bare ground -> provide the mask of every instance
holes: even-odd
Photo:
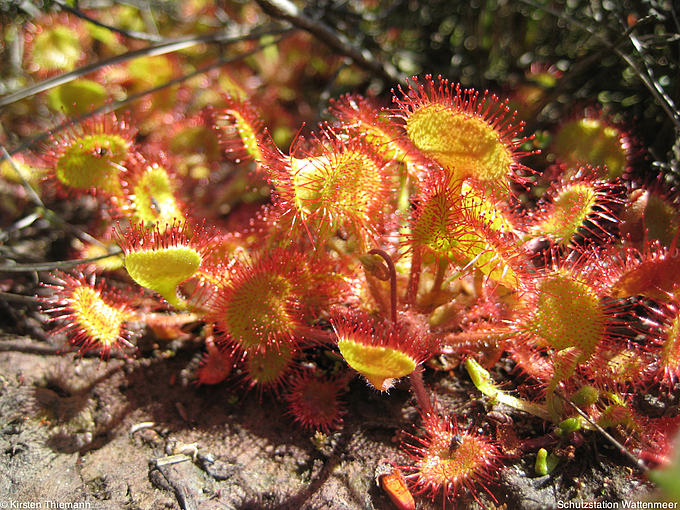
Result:
[[[115,359],[105,363],[96,358],[75,359],[69,355],[52,355],[41,352],[44,342],[8,335],[1,339],[4,351],[0,353],[0,509],[3,502],[41,503],[45,509],[48,501],[95,509],[150,509],[167,508],[198,509],[358,509],[391,510],[395,508],[373,479],[374,469],[382,457],[407,463],[397,444],[401,430],[412,431],[419,418],[406,389],[397,389],[389,395],[376,394],[358,379],[351,383],[344,428],[322,441],[295,425],[287,414],[284,402],[274,396],[234,390],[230,384],[197,387],[190,382],[200,354],[200,345],[188,344],[177,350],[159,349],[141,352],[136,360]],[[531,468],[536,455],[529,454],[508,464],[490,486],[497,504],[482,490],[476,495],[485,508],[534,509],[555,508],[561,500],[629,501],[650,489],[618,453],[595,435],[590,435],[572,460],[563,462],[553,474],[539,478]],[[491,409],[461,373],[451,376],[431,374],[428,380],[446,409],[455,409],[463,426],[474,426],[493,431],[484,414]],[[514,415],[519,431],[540,433],[545,424]],[[478,508],[482,506],[468,493],[447,508]],[[422,508],[442,508],[440,498],[435,503],[423,502]],[[58,345],[59,336],[48,341]]]

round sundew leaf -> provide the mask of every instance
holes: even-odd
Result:
[[[568,347],[554,353],[552,359],[554,370],[554,382],[564,380],[570,377],[574,372],[579,364],[583,359],[583,351],[576,347]]]
[[[365,217],[374,208],[376,190],[381,189],[382,173],[373,160],[360,152],[348,149],[331,157],[318,157],[303,159],[292,158],[293,174],[296,207],[307,215],[311,215],[320,210],[328,211],[335,217]]]
[[[590,358],[601,341],[607,334],[607,322],[598,297],[594,290],[584,283],[576,280],[567,273],[556,272],[546,276],[541,285],[539,298],[535,306],[535,311],[529,325],[530,331],[545,341],[547,345],[559,351],[570,348],[576,348],[581,350],[583,354],[579,361],[584,361]]]
[[[492,198],[467,182],[453,181],[436,182],[420,204],[412,224],[411,243],[415,246],[423,247],[426,251],[448,259],[459,266],[473,266],[492,279],[510,288],[517,288],[520,284],[520,277],[512,267],[521,254],[512,235],[513,229],[510,222]]]
[[[159,225],[170,224],[178,218],[184,218],[176,199],[171,181],[166,169],[160,166],[151,166],[135,184],[132,189],[134,197],[133,201],[135,209],[133,215],[133,219],[146,223],[155,223]]]
[[[183,246],[176,246],[150,251],[131,252],[125,256],[125,266],[130,276],[140,285],[155,291],[175,306],[182,307],[176,291],[177,286],[194,275],[201,263],[201,255],[194,249]]]
[[[256,161],[260,161],[264,158],[257,142],[259,135],[261,122],[257,113],[253,111],[249,111],[245,114],[234,108],[230,108],[225,111],[235,120],[233,125],[225,127],[224,130],[229,135],[232,131],[237,134],[241,142],[243,149],[248,156]],[[249,108],[250,105],[241,105],[242,108]]]
[[[597,192],[594,187],[584,184],[577,183],[566,187],[557,195],[547,216],[532,229],[555,240],[564,246],[569,243],[578,231],[579,227],[583,227],[597,202]]]
[[[437,255],[447,257],[456,245],[456,240],[466,231],[465,227],[450,220],[455,210],[449,199],[442,194],[432,196],[419,206],[416,217],[411,226],[411,242],[415,245],[423,247],[428,251]]]
[[[481,230],[469,232],[461,236],[452,251],[455,259],[463,260],[467,263],[472,262],[474,267],[493,280],[509,288],[516,289],[522,284],[521,279],[513,267],[513,257],[519,256],[519,249],[514,242],[510,239],[504,243],[493,244],[488,232]]]
[[[307,428],[311,428],[328,433],[342,424],[343,409],[338,397],[343,392],[342,381],[335,377],[329,378],[309,372],[298,376],[292,384],[289,392],[286,398],[289,405],[288,414],[292,415],[298,423]]]
[[[437,105],[430,105],[417,110],[408,117],[406,124],[406,130],[410,139],[421,152],[441,165],[456,178],[472,177],[481,181],[492,181],[504,179],[510,171],[513,161],[510,151],[496,131],[480,118],[468,116]]]
[[[615,127],[607,125],[603,120],[589,118],[582,118],[565,123],[555,137],[554,148],[559,158],[572,166],[587,164],[594,166],[607,166],[609,179],[613,180],[623,174],[628,164],[628,154],[625,145],[621,139],[621,134]]]
[[[244,349],[250,349],[256,347],[263,347],[271,343],[278,343],[277,337],[292,334],[297,324],[289,311],[296,296],[292,291],[291,284],[286,278],[276,274],[261,274],[256,273],[238,284],[229,295],[222,317],[223,325],[233,339]]]
[[[320,205],[320,199],[322,198],[323,184],[323,176],[321,167],[324,163],[329,164],[328,158],[324,158],[319,157],[305,159],[291,158],[291,164],[293,176],[293,182],[295,190],[295,204],[298,209],[309,215],[316,211]]]
[[[490,194],[466,181],[463,181],[460,187],[461,206],[466,209],[471,218],[482,221],[490,230],[509,232],[514,230],[512,224],[500,207],[496,200]]]
[[[676,294],[680,285],[680,261],[677,257],[666,256],[644,261],[626,272],[612,285],[610,292],[612,297],[619,298],[640,295],[661,300],[666,300],[669,294]]]
[[[382,391],[389,389],[391,380],[403,377],[413,372],[417,366],[416,360],[407,354],[389,347],[367,345],[347,340],[339,340],[338,347],[349,366],[361,374],[376,388]]]
[[[605,359],[606,364],[602,366],[598,366],[598,370],[595,375],[603,378],[608,377],[621,383],[625,383],[638,384],[642,374],[648,373],[650,368],[650,360],[645,354],[637,350],[629,349],[611,349],[599,355],[600,359]],[[665,355],[666,351],[662,352],[662,360]]]
[[[424,428],[421,435],[415,439],[419,446],[404,444],[404,450],[413,461],[412,465],[406,467],[410,484],[414,491],[422,495],[430,495],[430,499],[434,499],[437,493],[444,493],[444,505],[447,500],[452,501],[464,491],[474,492],[479,490],[478,484],[484,489],[484,482],[492,480],[500,467],[498,447],[490,440],[481,435],[459,429],[457,425],[446,417],[440,418],[433,415],[424,415]]]
[[[484,469],[488,461],[488,456],[492,450],[486,441],[470,434],[460,435],[462,439],[454,451],[450,447],[454,434],[441,434],[445,437],[433,438],[433,445],[428,452],[417,464],[423,478],[430,480],[437,485],[444,485],[456,481],[461,481],[467,478],[474,478],[479,470]],[[442,439],[449,439],[448,445]]]
[[[20,175],[35,189],[39,189],[45,174],[45,170],[37,167],[32,164],[19,153],[10,160],[6,159],[0,162],[0,177],[8,182],[18,183],[22,182]],[[15,170],[15,166],[19,170],[20,174]]]
[[[264,386],[275,386],[289,370],[293,362],[295,353],[294,349],[289,345],[282,344],[275,347],[260,347],[249,350],[246,359],[246,365],[249,377],[252,383]]]
[[[667,329],[661,355],[661,361],[665,372],[670,378],[680,376],[680,316],[676,316],[672,321],[670,325]]]
[[[670,246],[677,235],[680,225],[680,219],[677,214],[676,208],[671,204],[669,199],[648,192],[643,214],[644,216],[644,225],[647,239],[652,240],[658,239],[663,246]]]
[[[65,72],[72,71],[83,54],[82,46],[77,32],[66,26],[54,26],[47,30],[44,30],[35,37],[32,57],[33,63],[36,67],[43,71],[50,71],[57,70]]]
[[[166,55],[157,55],[153,56],[143,56],[129,61],[127,67],[132,82],[131,89],[135,92],[160,85],[169,81],[173,78],[173,67],[171,59]]]
[[[58,111],[63,111],[66,115],[71,116],[82,115],[89,111],[100,107],[104,105],[108,97],[107,92],[104,86],[92,80],[83,79],[79,79],[56,88],[49,92],[48,97],[49,103],[53,110]]]
[[[102,345],[109,348],[117,343],[121,336],[126,316],[124,310],[111,306],[106,303],[98,291],[85,285],[75,289],[71,301],[75,321],[87,336],[98,341]]]
[[[99,188],[114,193],[118,191],[120,186],[117,176],[121,165],[127,158],[130,148],[130,142],[121,136],[108,134],[95,134],[81,137],[65,148],[56,165],[56,175],[61,183],[76,189],[85,189]]]

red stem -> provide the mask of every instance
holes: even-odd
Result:
[[[431,401],[423,380],[421,368],[418,368],[410,374],[410,380],[413,393],[422,411],[427,415],[433,414],[433,409]],[[369,253],[381,256],[384,260],[388,268],[390,277],[391,305],[391,311],[392,321],[396,326],[397,322],[397,291],[396,270],[393,262],[390,256],[384,250],[375,248],[369,251]]]
[[[423,380],[421,368],[418,368],[409,375],[412,391],[421,409],[425,415],[433,415],[433,409],[431,401]]]
[[[415,248],[412,255],[410,275],[405,300],[407,304],[412,305],[416,303],[420,277],[421,255],[421,251],[417,248]]]
[[[388,253],[381,249],[376,248],[369,251],[370,254],[379,255],[385,262],[389,270],[391,303],[390,302],[391,314],[391,320],[395,325],[397,322],[397,291],[396,270],[393,262]]]

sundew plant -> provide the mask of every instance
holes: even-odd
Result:
[[[679,497],[673,439],[680,425],[677,388],[680,371],[680,210],[677,182],[679,12],[669,3],[646,0],[635,2],[424,2],[162,2],[158,5],[57,1],[34,6],[14,1],[2,7],[0,106],[2,157],[0,164],[0,301],[9,312],[1,324],[8,334],[33,336],[45,356],[100,357],[100,367],[119,359],[136,371],[184,349],[193,355],[185,370],[198,396],[207,387],[219,388],[226,405],[251,400],[286,410],[275,418],[322,449],[333,442],[363,404],[366,426],[383,421],[362,398],[402,399],[407,413],[381,461],[364,459],[364,500],[374,508],[529,508],[507,473],[554,485],[558,500],[620,501],[634,496],[606,486],[596,494],[567,487],[564,474],[581,461],[600,462],[593,445],[607,443],[612,464],[645,489],[644,497],[672,503]],[[42,316],[45,335],[27,332],[25,316]],[[451,387],[467,388],[462,402],[451,397]],[[474,400],[476,412],[463,411]]]

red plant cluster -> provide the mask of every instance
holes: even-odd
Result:
[[[181,334],[177,324],[199,322],[207,351],[196,377],[199,384],[216,384],[239,376],[247,386],[283,394],[293,420],[304,428],[329,432],[343,425],[348,374],[356,372],[379,390],[388,391],[394,379],[410,376],[423,419],[423,434],[409,437],[404,448],[413,463],[402,468],[413,492],[447,500],[489,486],[502,466],[502,443],[458,426],[455,419],[433,405],[421,377],[429,359],[447,355],[452,364],[470,356],[488,365],[506,355],[535,388],[526,400],[506,400],[549,421],[561,433],[560,446],[570,445],[576,431],[597,424],[623,437],[631,450],[649,457],[667,452],[669,435],[646,433],[669,428],[657,419],[640,417],[632,401],[633,391],[653,386],[665,391],[680,378],[680,270],[677,199],[671,189],[636,181],[632,171],[637,159],[629,139],[604,113],[588,113],[556,128],[554,145],[544,147],[556,160],[543,175],[526,167],[521,160],[533,152],[532,142],[501,100],[428,76],[396,88],[391,108],[382,108],[355,94],[333,100],[328,121],[310,136],[297,135],[288,151],[267,124],[256,97],[231,77],[221,76],[207,86],[218,105],[188,115],[168,105],[185,97],[180,89],[152,99],[160,104],[121,114],[101,113],[55,132],[38,157],[45,179],[42,196],[74,199],[91,194],[98,205],[91,225],[92,249],[122,246],[120,264],[88,264],[90,276],[58,274],[43,308],[57,319],[78,353],[98,348],[103,358],[118,350],[127,355],[135,349],[128,323],[141,322],[165,339]],[[130,67],[115,82],[131,92],[155,76]],[[148,289],[145,294],[107,291],[108,280]],[[319,359],[319,350],[331,350],[345,361],[330,366]],[[34,49],[43,44],[38,30],[30,36]],[[589,419],[582,418],[567,402],[579,407]],[[479,390],[495,392],[489,380]],[[231,78],[229,94],[219,88]],[[56,17],[42,31],[55,30]],[[83,44],[76,31],[71,44]]]

